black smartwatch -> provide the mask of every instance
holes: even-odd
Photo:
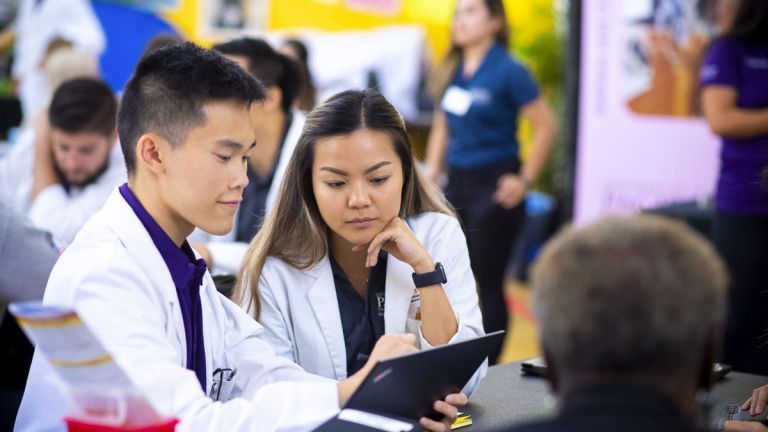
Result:
[[[443,267],[441,263],[437,262],[434,271],[420,274],[415,273],[411,274],[416,288],[421,288],[438,284],[443,284],[447,282],[447,278]]]

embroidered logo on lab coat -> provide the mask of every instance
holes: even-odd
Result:
[[[377,313],[379,317],[383,317],[384,315],[385,303],[385,293],[383,292],[376,292],[375,295],[376,295],[377,307]]]

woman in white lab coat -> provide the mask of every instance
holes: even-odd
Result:
[[[422,349],[483,335],[482,319],[464,236],[450,206],[436,190],[422,180],[415,163],[402,118],[384,97],[372,90],[342,92],[312,111],[289,164],[276,205],[247,252],[234,298],[265,327],[265,335],[278,354],[291,359],[311,373],[340,380],[354,373],[365,361],[376,339],[384,334],[409,332],[416,335]],[[484,364],[464,390],[471,394],[488,367]]]

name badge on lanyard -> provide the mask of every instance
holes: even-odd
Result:
[[[455,86],[450,86],[446,91],[441,102],[441,107],[445,111],[458,116],[464,116],[468,111],[472,103],[473,99],[471,92]]]

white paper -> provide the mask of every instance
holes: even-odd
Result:
[[[407,432],[413,430],[413,425],[394,419],[353,409],[343,409],[337,417],[341,420],[348,422],[354,423],[388,432]]]
[[[27,336],[47,359],[65,385],[68,393],[76,403],[74,416],[100,423],[137,426],[152,424],[162,420],[151,406],[140,394],[128,377],[92,332],[72,309],[53,306],[44,306],[38,302],[11,303],[8,310],[14,315]]]

